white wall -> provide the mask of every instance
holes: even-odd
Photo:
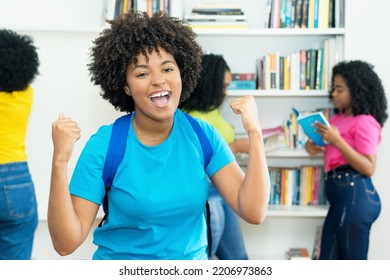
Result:
[[[15,29],[20,33],[32,36],[38,49],[41,64],[39,68],[40,75],[36,79],[33,84],[35,95],[28,131],[26,147],[29,158],[29,163],[37,194],[39,216],[40,222],[37,231],[33,254],[33,259],[46,259],[59,258],[52,248],[46,221],[49,190],[52,152],[51,131],[51,124],[57,117],[59,112],[63,112],[77,121],[82,130],[82,137],[77,144],[69,168],[69,176],[72,171],[79,153],[91,134],[95,132],[101,124],[110,123],[119,115],[110,104],[102,99],[99,94],[99,89],[90,82],[86,65],[89,60],[89,50],[92,45],[92,41],[98,36],[101,26],[102,0],[67,0],[65,5],[64,0],[22,0],[18,1],[0,0],[0,28],[8,28]],[[94,248],[90,237],[85,243],[71,258],[82,259],[90,258]]]
[[[16,1],[0,0],[0,27],[15,28],[21,32],[33,36],[38,47],[41,61],[40,74],[33,85],[36,93],[28,132],[27,149],[31,170],[37,191],[41,222],[37,231],[33,259],[51,259],[60,258],[52,249],[45,220],[48,199],[52,149],[51,136],[51,123],[61,111],[78,121],[82,130],[83,135],[77,145],[69,169],[69,173],[73,168],[76,159],[88,137],[103,123],[109,123],[119,115],[110,104],[102,99],[97,88],[91,84],[86,67],[91,42],[98,35],[102,0],[67,0],[66,5],[63,0],[22,0]],[[364,0],[347,0],[347,19],[346,57],[364,59],[373,63],[382,78],[390,101],[390,75],[388,50],[385,40],[388,30],[383,23],[390,9],[390,2],[383,0],[373,0],[368,2]],[[390,259],[390,225],[390,190],[387,186],[390,179],[388,168],[390,161],[385,155],[389,155],[390,143],[390,119],[383,130],[383,142],[381,146],[374,181],[382,198],[383,206],[381,215],[373,227],[369,257],[373,259]],[[260,230],[251,226],[244,226],[244,231],[250,239],[247,244],[252,248],[263,249],[254,241],[268,233],[268,225],[278,225],[283,218],[270,218]],[[94,249],[90,235],[85,243],[70,258],[89,259]],[[58,32],[31,31],[31,27],[39,29],[41,28],[62,29]],[[294,225],[293,219],[286,224],[280,224],[281,232]],[[20,6],[29,13],[19,12]],[[89,4],[86,10],[81,7]],[[71,5],[80,9],[71,9]],[[88,14],[81,12],[88,10]],[[82,25],[84,30],[79,30]],[[22,23],[28,22],[28,26]]]
[[[387,96],[388,106],[390,105],[390,65],[388,37],[389,32],[386,20],[389,16],[390,2],[385,0],[374,0],[370,1],[360,0],[348,0],[346,14],[347,27],[346,36],[346,55],[348,59],[360,59],[365,60],[373,64],[384,85]],[[373,225],[371,239],[369,255],[369,259],[390,259],[390,227],[390,190],[389,186],[390,178],[389,168],[390,162],[390,119],[388,119],[383,130],[383,140],[379,150],[377,166],[373,179],[382,200],[382,212],[378,219]]]

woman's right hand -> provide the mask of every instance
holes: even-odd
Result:
[[[81,135],[81,130],[78,126],[77,123],[70,118],[69,117],[65,117],[63,113],[60,113],[58,119],[59,120],[54,121],[52,125],[52,139],[54,147],[54,155],[56,158],[56,160],[68,162],[70,160],[74,147],[76,141],[80,139]]]
[[[313,141],[309,139],[309,140],[306,141],[305,146],[306,151],[311,155],[317,154],[322,152],[324,151],[324,147],[319,146],[315,145]]]
[[[235,99],[231,101],[230,106],[234,113],[241,115],[242,121],[244,128],[249,136],[252,131],[261,135],[261,129],[260,122],[258,116],[258,109],[255,100],[253,96],[244,96]]]

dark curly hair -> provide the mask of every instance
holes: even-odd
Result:
[[[0,91],[9,92],[25,90],[38,74],[39,58],[31,37],[24,35],[20,35],[11,30],[1,29],[0,32]]]
[[[345,80],[350,91],[352,106],[352,112],[354,116],[362,114],[370,114],[375,118],[382,127],[387,119],[388,118],[387,109],[387,100],[381,80],[374,70],[374,66],[364,61],[356,60],[351,61],[342,61],[335,65],[332,70],[332,84],[336,75],[342,76]],[[334,109],[337,113],[340,110]]]
[[[194,110],[207,112],[220,107],[225,97],[224,88],[225,72],[231,70],[222,56],[213,54],[205,54],[202,59],[202,69],[201,76],[195,89],[191,94],[189,98],[179,105],[180,108],[188,112]]]
[[[127,95],[124,91],[124,87],[126,83],[125,75],[127,67],[129,63],[137,63],[137,56],[142,53],[147,60],[152,51],[158,51],[158,48],[162,48],[172,55],[178,64],[182,81],[182,92],[180,101],[184,100],[188,97],[195,87],[200,76],[202,49],[195,40],[196,35],[188,25],[183,21],[169,16],[163,12],[158,12],[150,16],[145,12],[140,12],[131,10],[127,13],[125,13],[112,20],[107,21],[111,26],[111,28],[103,30],[99,37],[95,40],[91,55],[91,62],[87,65],[91,75],[91,80],[96,85],[100,85],[102,89],[101,96],[112,104],[116,110],[127,112],[131,112],[135,109],[133,98]]]

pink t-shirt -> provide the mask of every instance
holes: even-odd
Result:
[[[372,155],[377,153],[379,142],[380,144],[382,138],[381,133],[381,127],[374,117],[370,115],[345,116],[341,113],[332,116],[329,121],[331,125],[337,127],[344,140],[355,150],[361,154],[366,155]],[[325,146],[324,156],[325,170],[328,171],[340,165],[348,164],[348,162],[344,159],[342,155],[334,145],[329,144]]]

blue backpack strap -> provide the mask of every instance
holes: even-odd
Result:
[[[204,169],[206,172],[206,169],[211,159],[213,152],[213,150],[210,142],[209,139],[202,128],[200,126],[198,122],[192,117],[188,114],[184,112],[185,115],[196,133],[201,145],[203,153],[204,159]],[[206,202],[206,213],[207,231],[208,245],[208,249],[209,257],[213,256],[212,255],[212,243],[211,220],[211,215],[210,208],[207,200]]]
[[[105,214],[102,220],[99,225],[100,227],[106,219],[108,214],[108,200],[107,193],[110,189],[112,185],[117,169],[123,158],[125,153],[127,137],[131,119],[132,113],[117,118],[113,125],[110,141],[104,165],[103,172],[102,176],[104,181],[105,187],[105,195],[103,201],[103,209]]]
[[[204,131],[200,126],[198,122],[191,116],[183,111],[184,115],[185,115],[196,133],[201,145],[204,158],[204,169],[205,171],[211,159],[213,152],[213,150],[210,142],[207,136]]]

